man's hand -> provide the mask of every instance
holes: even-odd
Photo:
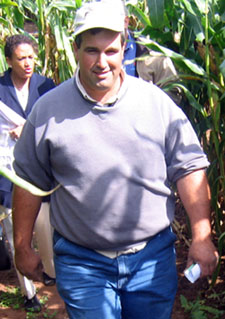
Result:
[[[218,253],[215,247],[210,238],[202,241],[197,241],[193,240],[189,250],[187,265],[187,269],[191,264],[196,263],[198,263],[201,269],[201,277],[212,275],[217,265],[218,261]]]
[[[43,266],[40,257],[35,252],[32,248],[28,249],[21,249],[21,252],[18,248],[15,252],[15,263],[17,268],[21,274],[25,276],[29,279],[36,281],[43,281],[43,275],[42,277],[43,270]]]

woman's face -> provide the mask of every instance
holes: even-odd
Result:
[[[11,58],[6,57],[6,60],[8,64],[12,69],[12,74],[18,78],[22,80],[23,79],[27,79],[31,77],[33,73],[34,69],[34,63],[35,65],[34,56],[35,56],[33,47],[29,44],[25,43],[17,46],[14,50]]]

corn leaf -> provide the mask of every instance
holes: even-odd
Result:
[[[158,28],[162,27],[164,24],[164,0],[147,0],[147,2],[149,10],[149,16],[151,23],[153,27]]]
[[[0,222],[6,218],[10,215],[12,214],[8,214],[4,212],[0,212]]]
[[[193,61],[184,57],[184,56],[173,51],[158,44],[158,43],[152,41],[148,43],[140,43],[142,44],[149,48],[158,52],[161,52],[166,56],[170,57],[173,61],[173,62],[178,63],[187,67],[193,72],[199,75],[203,75],[202,76],[206,75],[204,69]]]
[[[150,25],[151,27],[151,23],[149,19],[142,10],[138,8],[138,7],[131,4],[128,4],[127,7],[129,8],[129,12],[137,17],[139,20],[145,27]]]
[[[18,4],[13,1],[7,0],[2,0],[0,4],[0,8],[8,7],[9,6],[13,6],[18,7]]]
[[[47,196],[51,194],[61,186],[59,185],[58,185],[53,189],[49,191],[44,191],[40,189],[28,182],[23,179],[14,173],[14,172],[7,168],[3,166],[0,166],[0,175],[1,175],[8,179],[13,183],[22,188],[28,191],[34,195],[39,196]]]

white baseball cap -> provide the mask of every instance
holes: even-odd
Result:
[[[123,5],[121,0],[104,0],[100,1],[94,1],[89,3],[85,3],[81,8],[77,10],[75,20],[75,30],[74,35],[76,36],[81,33],[87,30],[95,28],[102,28],[111,30],[117,32],[122,32],[124,29],[124,25],[125,13]]]

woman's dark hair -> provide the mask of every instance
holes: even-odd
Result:
[[[6,42],[4,49],[5,58],[6,57],[11,58],[13,53],[17,46],[21,45],[22,44],[28,44],[32,46],[35,51],[35,45],[33,40],[27,36],[19,34],[16,35],[12,35],[14,36],[7,37]]]
[[[81,33],[77,35],[75,39],[75,43],[76,43],[78,49],[80,48],[82,41],[82,33]],[[95,35],[99,33],[104,29],[102,28],[95,28],[91,29],[86,31],[88,31],[93,35]],[[125,39],[125,30],[124,32],[120,32],[121,36],[121,44],[124,45],[126,37]]]

